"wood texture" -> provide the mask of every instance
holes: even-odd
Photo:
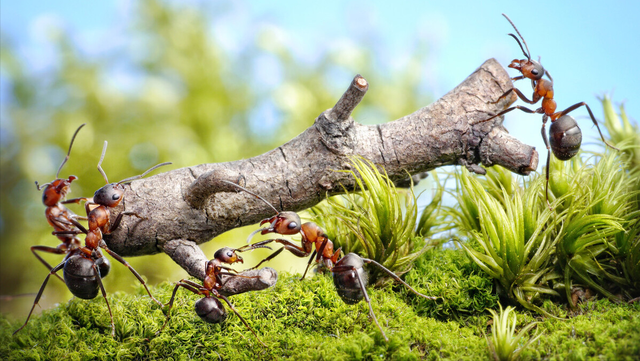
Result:
[[[485,171],[478,164],[489,166],[498,164],[520,174],[527,174],[537,167],[538,155],[535,149],[510,136],[502,126],[502,117],[475,125],[471,125],[505,108],[514,101],[514,96],[492,105],[505,91],[513,86],[507,73],[494,59],[489,59],[453,90],[432,104],[394,121],[374,126],[360,125],[350,115],[370,86],[363,77],[357,75],[335,107],[319,114],[313,125],[287,143],[256,157],[223,163],[203,164],[174,170],[134,182],[127,186],[124,203],[115,213],[125,210],[135,212],[145,218],[125,217],[119,229],[104,238],[111,249],[123,256],[136,256],[165,252],[193,276],[202,279],[207,258],[197,246],[230,229],[255,223],[274,214],[273,210],[247,193],[239,193],[218,180],[241,181],[244,186],[267,199],[279,210],[299,211],[317,204],[328,194],[340,194],[341,184],[351,189],[353,181],[349,176],[336,170],[350,169],[349,156],[356,155],[364,157],[385,168],[392,179],[400,181],[407,178],[407,172],[414,175],[445,165],[462,165],[477,173]]]

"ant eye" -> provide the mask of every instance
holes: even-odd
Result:
[[[537,76],[539,73],[537,69],[533,69],[531,72],[532,74]]]
[[[114,200],[114,201],[119,199],[120,197],[121,196],[117,194],[113,194],[112,196],[112,200]]]
[[[227,256],[228,258],[232,258],[233,256],[233,252],[229,251],[228,253],[227,251]]]
[[[287,228],[289,229],[293,229],[298,227],[296,226],[298,226],[296,222],[291,222],[289,224],[288,222]]]

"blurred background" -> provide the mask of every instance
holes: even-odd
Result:
[[[411,1],[401,3],[361,1],[283,2],[126,0],[109,2],[35,1],[1,1],[0,6],[1,55],[0,60],[0,290],[0,312],[16,318],[25,318],[35,296],[12,298],[7,296],[36,292],[48,272],[29,251],[31,245],[58,245],[45,219],[41,196],[33,184],[52,181],[78,125],[87,123],[76,139],[70,159],[60,176],[77,175],[69,197],[90,196],[105,183],[96,168],[104,139],[110,141],[103,167],[112,182],[138,174],[157,163],[171,160],[174,164],[157,172],[204,163],[229,161],[255,156],[286,142],[311,125],[318,114],[335,104],[357,72],[370,82],[369,92],[353,115],[359,123],[376,124],[393,120],[419,109],[448,92],[486,60],[494,56],[505,66],[523,54],[513,39],[505,34],[514,31],[500,13],[508,14],[527,41],[533,57],[541,56],[542,63],[554,78],[555,96],[560,110],[583,100],[590,104],[597,117],[603,117],[597,97],[612,92],[615,101],[625,101],[628,114],[638,114],[639,85],[634,60],[640,58],[640,26],[635,18],[640,11],[638,3],[582,1],[578,5],[547,1],[532,3],[499,1],[490,3]],[[127,259],[151,284],[182,279],[187,274],[163,254]],[[508,114],[504,124],[513,135],[539,149],[541,171],[547,155],[540,135],[541,117],[515,112]],[[126,268],[112,261],[112,272],[105,280],[106,292],[131,291],[140,286]],[[231,231],[203,245],[204,253],[210,255],[222,246],[240,246],[253,227]],[[51,278],[41,304],[43,309],[72,297],[62,282]],[[584,132],[583,150],[599,146],[590,143],[598,135],[583,108],[573,112]],[[297,272],[307,261],[283,254],[269,264],[280,271]],[[430,201],[432,183],[422,182],[416,192],[424,191],[421,204]],[[268,254],[257,252],[244,263],[250,266]],[[62,259],[56,255],[44,257],[54,266]],[[528,83],[517,84],[529,96]],[[80,207],[69,207],[81,214]]]

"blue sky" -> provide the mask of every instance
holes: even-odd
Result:
[[[603,113],[595,96],[613,92],[614,102],[625,101],[627,112],[634,120],[640,112],[640,78],[632,62],[640,58],[640,26],[636,16],[640,13],[640,2],[592,1],[571,2],[549,1],[526,2],[504,1],[481,2],[473,1],[436,1],[370,2],[356,1],[213,2],[212,9],[227,9],[220,22],[211,27],[230,53],[238,50],[264,26],[275,26],[298,57],[311,63],[325,50],[337,43],[359,44],[365,38],[374,37],[377,54],[389,68],[402,66],[402,60],[409,56],[418,39],[426,40],[431,47],[428,59],[423,65],[426,88],[438,97],[450,90],[488,58],[495,57],[505,66],[513,59],[523,56],[514,40],[505,34],[514,31],[500,13],[509,15],[525,38],[534,58],[541,56],[542,63],[554,78],[555,96],[560,110],[583,100],[589,104],[598,118]],[[28,59],[34,72],[49,65],[42,29],[50,22],[62,24],[74,34],[74,40],[90,53],[97,54],[125,43],[127,17],[132,16],[131,8],[135,2],[124,0],[110,2],[46,1],[24,0],[0,2],[0,25],[4,34],[9,36]],[[540,135],[541,117],[514,111],[507,116],[505,124],[512,134],[541,151],[541,167],[546,156]],[[583,130],[586,144],[598,135],[582,107],[573,113]],[[530,95],[529,87],[522,82],[518,86]],[[340,89],[351,80],[346,79],[336,87]],[[371,90],[385,84],[371,84]]]

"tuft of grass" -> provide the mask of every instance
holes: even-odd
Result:
[[[514,188],[510,195],[500,182],[488,182],[491,192],[486,190],[484,185],[464,169],[455,175],[458,186],[457,200],[460,207],[450,211],[454,222],[462,233],[466,235],[471,242],[458,242],[477,265],[500,284],[500,291],[503,295],[529,309],[543,313],[547,313],[533,303],[544,295],[559,295],[556,291],[546,285],[547,277],[553,270],[551,255],[559,238],[552,234],[554,224],[559,221],[553,219],[553,212],[539,199],[545,187],[541,178],[528,183],[524,188]],[[473,220],[474,213],[477,218]]]
[[[499,313],[491,309],[489,311],[493,316],[493,320],[491,338],[487,338],[488,345],[491,355],[495,361],[515,361],[519,359],[521,352],[535,342],[542,334],[539,333],[531,338],[527,338],[526,335],[538,322],[530,323],[524,327],[516,335],[515,332],[517,321],[517,316],[514,308],[509,306],[505,309],[499,304],[500,309]]]
[[[326,202],[310,209],[310,213],[315,216],[319,223],[330,237],[337,247],[343,247],[344,253],[353,252],[376,261],[398,275],[402,275],[411,269],[412,262],[432,245],[425,239],[441,229],[437,211],[442,198],[442,189],[438,191],[419,219],[417,201],[412,185],[408,191],[398,190],[386,173],[381,173],[372,162],[360,157],[353,157],[351,161],[354,171],[347,171],[355,180],[357,190],[353,192],[345,191],[344,195],[328,198]],[[371,284],[382,285],[387,279],[389,275],[377,269],[370,269]]]

